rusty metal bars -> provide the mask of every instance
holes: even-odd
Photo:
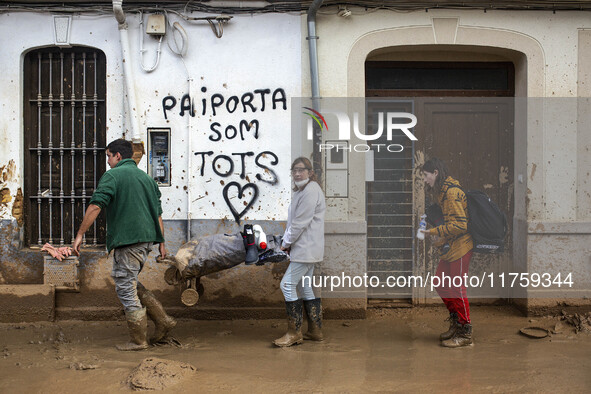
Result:
[[[83,212],[83,216],[86,210],[86,160],[87,156],[86,147],[87,149],[86,142],[86,98],[86,52],[83,52],[82,57],[82,64],[83,68],[82,73],[82,83],[83,87],[82,96],[82,149],[82,180]],[[83,245],[86,245],[86,234],[83,237]]]
[[[53,242],[53,189],[53,170],[53,119],[53,86],[52,82],[53,76],[53,54],[49,52],[49,90],[48,94],[49,116],[48,148],[49,186],[49,242],[51,245]]]
[[[94,67],[94,84],[93,107],[93,122],[94,120],[93,130],[93,191],[96,190],[97,184],[97,150],[98,146],[97,137],[97,109],[98,105],[97,78],[97,53],[95,52],[93,53]],[[93,225],[93,245],[96,246],[97,244],[97,225],[96,220]]]
[[[64,84],[64,56],[63,52],[60,52],[60,95],[59,99],[60,109],[60,143],[59,147],[60,159],[60,230],[60,246],[64,246],[64,200],[63,169],[64,147]]]
[[[41,122],[42,98],[41,86],[42,64],[42,56],[40,52],[38,55],[38,93],[37,95],[38,121],[37,164],[38,175],[37,180],[38,189],[37,192],[38,220],[38,245],[41,246],[42,245],[41,212],[42,201],[41,197],[42,193],[41,188],[41,159],[42,149],[41,133],[42,129]]]
[[[75,55],[73,52],[71,55],[71,122],[71,195],[71,224],[72,232],[71,243],[73,244],[75,240],[76,235],[75,228],[75,148],[76,150],[75,141],[75,69]]]
[[[39,247],[45,242],[59,242],[61,247],[66,243],[67,227],[71,226],[71,243],[75,241],[77,219],[81,219],[78,210],[82,207],[82,216],[85,213],[90,191],[97,188],[100,167],[98,153],[104,149],[99,147],[99,117],[100,103],[105,101],[99,94],[99,82],[98,57],[97,53],[79,52],[63,53],[38,51],[35,55],[33,66],[38,79],[36,89],[29,101],[37,107],[35,131],[37,135],[37,144],[29,149],[37,158],[36,165],[32,161],[32,170],[36,172],[37,180],[36,191],[29,194],[31,204],[37,204],[36,216],[32,216],[33,223],[37,222],[36,243]],[[68,135],[67,117],[65,108],[69,103],[71,112],[71,135],[70,146],[66,147]],[[92,236],[92,245],[98,247],[100,227],[94,222]],[[70,180],[64,169],[64,163],[71,160]],[[69,224],[66,203],[69,198],[71,203],[71,216]],[[66,197],[66,183],[71,183],[70,193]],[[71,62],[71,73],[66,77],[68,62]],[[71,86],[71,95],[67,99],[67,86]],[[88,165],[92,166],[92,174],[87,173]],[[90,239],[87,245],[86,235],[83,241],[84,246],[90,245]],[[88,92],[87,88],[93,89],[89,84],[93,84],[94,92]],[[34,242],[35,233],[32,233],[30,242]],[[77,176],[76,167],[83,174]],[[56,85],[58,76],[60,80],[59,87]],[[92,110],[88,109],[89,104],[93,106]],[[89,138],[93,139],[90,147]],[[47,160],[43,154],[47,153]],[[88,115],[93,117],[92,122]]]

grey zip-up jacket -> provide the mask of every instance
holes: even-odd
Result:
[[[290,257],[290,261],[301,263],[313,263],[322,261],[324,254],[324,220],[326,208],[325,199],[323,192],[317,182],[311,181],[302,189],[293,192],[291,203],[289,207],[287,226],[283,239],[283,247],[287,248],[291,246]]]

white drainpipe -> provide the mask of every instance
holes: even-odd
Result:
[[[123,0],[113,0],[113,9],[115,17],[118,23],[122,52],[122,60],[124,77],[127,93],[128,111],[131,122],[130,126],[132,137],[132,142],[137,143],[141,143],[140,127],[139,129],[137,104],[134,83],[133,70],[131,64],[130,48],[128,34],[128,27],[123,9]]]
[[[309,48],[310,75],[311,77],[312,103],[313,108],[318,111],[320,110],[319,72],[318,63],[318,58],[317,43],[318,37],[316,34],[316,17],[318,9],[322,6],[323,0],[314,0],[307,12],[308,37],[307,37]],[[320,151],[315,149],[322,143],[320,132],[320,130],[315,128],[315,131],[313,135],[313,167],[319,179],[323,178],[322,159]]]

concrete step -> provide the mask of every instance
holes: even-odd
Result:
[[[0,322],[22,322],[45,321],[53,321],[55,316],[55,290],[53,285],[43,284],[18,284],[14,285],[0,285]]]

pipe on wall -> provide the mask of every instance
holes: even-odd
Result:
[[[187,125],[188,133],[187,158],[188,162],[187,179],[187,184],[188,188],[187,193],[187,217],[186,240],[188,243],[191,239],[192,213],[192,195],[191,191],[193,186],[192,178],[193,180],[193,173],[191,172],[192,166],[192,159],[193,155],[192,148],[192,137],[193,127],[192,116],[188,116],[188,127]],[[191,97],[191,108],[193,108],[192,87],[193,83],[193,79],[190,74],[188,68],[186,68],[187,72],[188,92],[189,97]]]
[[[130,48],[128,32],[128,26],[123,8],[123,0],[112,0],[114,15],[117,21],[120,34],[121,47],[122,51],[122,61],[124,78],[127,92],[127,97],[128,109],[130,120],[130,125],[132,138],[132,142],[137,143],[141,142],[140,128],[139,127],[137,105],[134,82],[133,71],[131,64]]]
[[[316,15],[318,10],[322,4],[324,0],[314,0],[307,12],[307,17],[308,35],[306,39],[308,40],[311,84],[312,98],[312,106],[317,112],[320,109],[319,78],[317,43],[318,37],[316,34]],[[312,163],[318,179],[321,183],[323,169],[322,162],[322,157],[319,148],[321,141],[321,130],[314,125],[313,140],[313,146]]]

